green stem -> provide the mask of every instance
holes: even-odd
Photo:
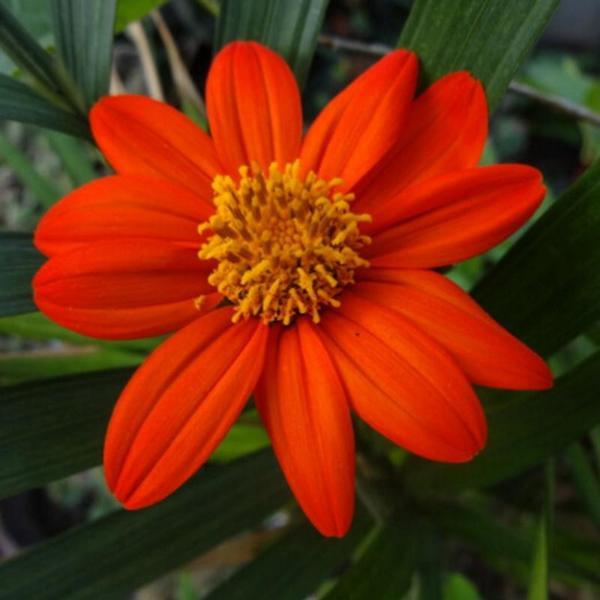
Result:
[[[598,525],[600,525],[600,483],[596,475],[586,452],[580,443],[576,443],[568,447],[565,453],[565,458],[571,473],[573,480],[582,500],[585,505],[592,520]]]

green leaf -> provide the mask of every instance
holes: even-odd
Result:
[[[256,40],[270,47],[284,57],[294,72],[301,87],[305,80],[316,48],[318,35],[322,25],[328,0],[298,0],[294,2],[283,0],[223,0],[217,22],[217,29],[215,39],[215,49],[219,49],[229,42],[235,40]]]
[[[95,340],[75,333],[58,325],[50,320],[40,312],[10,317],[0,318],[0,333],[32,340],[60,340],[76,344],[94,344]]]
[[[52,93],[60,94],[61,87],[57,80],[56,70],[51,58],[19,22],[6,7],[4,3],[0,3],[0,46],[13,61],[19,67],[32,76],[40,86]]]
[[[552,516],[554,500],[554,471],[551,461],[546,467],[546,482],[542,514],[538,526],[529,583],[528,594],[527,596],[528,600],[548,600],[549,573],[549,543],[552,527]]]
[[[25,28],[31,36],[39,42],[41,38],[48,38],[51,32],[49,9],[40,10],[39,0],[2,0],[2,3],[11,13]]]
[[[78,187],[90,181],[96,177],[92,159],[89,153],[91,146],[86,146],[80,141],[59,133],[48,132],[47,136],[51,147],[60,159],[65,170],[74,186]]]
[[[110,414],[118,396],[131,374],[132,369],[119,369],[53,379],[3,388],[0,409],[0,497],[5,497],[47,483],[100,464],[101,460],[103,439]]]
[[[340,579],[330,592],[323,597],[327,600],[360,600],[371,597],[380,600],[395,600],[404,597],[410,586],[415,569],[418,540],[418,533],[415,526],[409,522],[405,516],[382,524],[359,559]]]
[[[351,530],[343,539],[324,538],[308,523],[296,527],[218,587],[207,597],[211,600],[261,600],[267,598],[282,600],[295,600],[309,596],[348,559],[354,548],[365,536],[369,529],[370,521],[362,511],[358,511]]]
[[[29,159],[16,147],[11,142],[7,137],[0,132],[0,155],[23,184],[38,200],[44,207],[48,207],[54,203],[61,195],[60,190],[50,181],[37,172]]]
[[[470,547],[484,560],[500,571],[507,572],[526,585],[529,580],[533,549],[534,529],[530,526],[524,526],[513,523],[509,526],[498,519],[498,512],[454,504],[448,505],[436,504],[429,514],[430,518],[449,535],[460,540],[462,544]],[[553,578],[574,585],[589,583],[598,586],[600,582],[597,567],[597,559],[600,548],[598,541],[573,543],[569,535],[557,530],[553,534],[553,543],[550,563]]]
[[[116,10],[116,19],[115,30],[119,32],[123,31],[130,22],[136,21],[147,15],[147,14],[165,4],[166,0],[118,0]]]
[[[443,595],[442,576],[442,542],[439,532],[430,521],[423,519],[420,524],[419,541],[418,588],[418,600],[442,600]]]
[[[38,312],[19,316],[0,318],[0,333],[36,340],[62,340],[73,344],[99,346],[113,349],[145,352],[154,349],[164,337],[119,341],[113,341],[99,340],[81,335],[60,326],[41,313]]]
[[[40,5],[39,0],[2,0],[2,3],[12,14],[26,29],[33,38],[43,47],[50,47],[53,43],[50,24],[50,16],[48,10],[40,10]],[[16,70],[15,65],[5,53],[0,53],[0,73],[13,74]]]
[[[42,38],[47,39],[51,36],[51,22],[50,11],[39,10],[39,0],[1,0],[4,4],[9,6],[12,13],[38,41]],[[115,32],[122,32],[129,23],[140,19],[167,2],[167,0],[117,0],[115,26]]]
[[[597,537],[587,536],[579,528],[559,529],[555,527],[552,533],[552,541],[551,554],[568,565],[589,581],[596,584],[596,586],[600,586],[600,578],[598,575],[597,562],[600,555],[600,543]]]
[[[600,229],[600,160],[562,195],[559,199],[511,249],[474,289],[473,295],[499,322],[526,343],[545,355],[550,355],[592,325],[600,316],[600,245],[598,241]]]
[[[0,566],[0,588],[5,598],[39,598],[41,594],[45,600],[96,600],[100,598],[121,598],[133,590],[201,554],[223,540],[256,525],[280,506],[290,496],[270,453],[260,453],[223,467],[206,467],[170,498],[150,508],[133,512],[120,511],[57,537]]]
[[[36,125],[86,139],[92,139],[86,120],[73,113],[54,105],[27,86],[5,75],[0,75],[0,120],[12,120]]]
[[[594,470],[585,450],[580,442],[569,447],[565,453],[565,459],[569,468],[577,490],[587,509],[589,515],[596,525],[600,527],[600,482],[596,473]]]
[[[595,459],[596,468],[600,471],[600,426],[596,426],[598,427],[593,428],[590,434],[590,441]]]
[[[0,408],[0,498],[65,477],[100,464],[102,459],[102,445],[111,412],[124,386],[135,371],[131,368],[120,368],[69,375],[3,387]],[[251,413],[246,413],[234,427],[215,454],[215,462],[231,462],[236,458],[267,446],[268,438],[261,427],[254,426],[252,437],[247,439],[247,427],[242,420],[251,418]],[[111,351],[102,351],[91,355],[87,361],[82,356],[70,362],[47,359],[38,369],[47,372],[56,372],[62,369],[81,370],[100,364],[107,368],[111,363],[136,366],[143,357],[135,354]],[[233,445],[243,439],[245,443],[238,447]],[[0,358],[0,375],[2,372],[2,362]],[[18,376],[18,370],[11,373]]]
[[[108,93],[112,60],[113,34],[115,20],[116,0],[52,0],[51,4],[54,30],[58,53],[82,96],[84,109],[89,109],[99,97]]]
[[[114,368],[138,365],[144,359],[142,355],[124,351],[88,347],[79,348],[69,348],[59,351],[44,351],[38,350],[26,353],[13,353],[0,356],[0,381],[2,385],[20,383],[33,380]]]
[[[31,234],[11,232],[0,232],[0,315],[11,315],[29,312],[37,310],[32,300],[31,281],[33,276],[42,263],[44,259],[33,246]]]
[[[447,73],[465,69],[469,71],[484,84],[489,104],[492,109],[497,105],[510,81],[541,34],[546,24],[558,6],[560,0],[456,0],[444,2],[437,0],[415,0],[398,45],[415,50],[421,62],[425,83],[430,83]]]
[[[504,403],[493,402],[486,404],[489,432],[488,442],[483,452],[470,462],[457,465],[446,465],[413,459],[407,465],[404,472],[407,484],[417,495],[432,489],[451,491],[490,485],[516,475],[542,462],[582,436],[600,422],[600,403],[597,396],[598,376],[600,369],[600,352],[597,352],[568,374],[558,379],[554,388],[546,392],[513,394]]]

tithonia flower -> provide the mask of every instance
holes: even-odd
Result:
[[[445,462],[468,461],[484,447],[487,423],[471,384],[514,389],[543,389],[553,380],[544,362],[485,313],[467,294],[435,270],[481,253],[502,241],[529,219],[545,196],[539,171],[518,164],[477,167],[487,134],[487,108],[482,86],[465,71],[446,76],[414,99],[418,65],[415,55],[401,49],[386,56],[334,98],[303,136],[300,95],[292,73],[282,58],[255,42],[234,42],[221,51],[211,67],[206,90],[210,136],[173,108],[148,98],[128,95],[102,98],[89,115],[95,140],[116,174],[84,185],[60,201],[44,216],[35,233],[35,244],[49,259],[34,279],[35,302],[55,322],[86,335],[109,339],[129,339],[178,331],[151,354],[124,389],[112,416],[105,443],[104,464],[108,485],[123,505],[134,510],[160,501],[184,483],[208,459],[253,395],[286,479],[306,515],[324,535],[342,536],[350,525],[354,504],[354,446],[352,412],[393,442],[422,457]]]

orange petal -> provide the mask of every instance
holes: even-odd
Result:
[[[298,158],[302,128],[302,111],[299,91],[293,74],[285,61],[273,51],[255,42],[234,42],[227,45],[214,59],[208,77],[206,90],[208,119],[217,151],[221,161],[231,175],[236,175],[240,166],[256,161],[265,169],[275,160],[282,166]]]
[[[451,353],[470,380],[477,384],[508,389],[545,389],[552,386],[552,375],[547,365],[541,358],[499,325],[467,294],[450,280],[435,272],[382,269],[366,269],[363,274],[364,280],[353,286],[353,293],[397,311],[442,345]]]
[[[40,311],[54,321],[71,330],[94,338],[112,340],[126,340],[159,336],[179,329],[197,318],[201,314],[215,307],[223,299],[219,293],[211,293],[204,296],[200,309],[192,299],[156,305],[131,308],[103,309],[74,308],[50,302],[41,297],[36,297],[35,301]]]
[[[522,165],[498,165],[468,170],[445,176],[416,186],[389,209],[390,219],[399,220],[399,224],[376,235],[364,254],[376,266],[396,268],[427,268],[448,265],[479,254],[495,246],[521,227],[533,214],[543,200],[545,192],[541,175],[536,169]],[[381,218],[385,224],[388,220],[387,215]]]
[[[116,497],[129,509],[137,509],[158,502],[173,492],[198,470],[226,434],[244,406],[256,383],[263,365],[268,328],[255,319],[232,325],[230,309],[220,309],[203,316],[170,338],[152,353],[134,375],[119,398],[110,422],[105,444],[104,461],[107,482]]]
[[[176,185],[166,180],[134,175],[117,175],[93,181],[75,190],[56,204],[44,215],[35,232],[35,246],[48,256],[69,251],[79,246],[92,243],[112,241],[118,239],[144,239],[151,245],[155,240],[169,241],[175,244],[198,249],[202,241],[197,230],[198,224],[206,220],[214,212],[214,208],[184,187]]]
[[[381,200],[395,195],[409,185],[440,175],[476,166],[480,159],[487,135],[488,116],[485,95],[482,85],[466,72],[457,72],[441,78],[416,99],[409,111],[407,120],[395,147],[386,157],[356,188],[357,199],[354,210],[361,212],[371,212]]]
[[[276,328],[267,355],[264,373],[255,395],[256,403],[271,438],[275,452],[289,484],[303,510],[315,526],[324,536],[344,536],[351,523],[354,506],[354,440],[349,408],[337,373],[326,350],[310,322],[305,318],[299,318],[295,327]]]
[[[122,339],[162,334],[177,328],[198,316],[199,312],[194,300],[205,293],[209,295],[201,308],[208,308],[219,302],[219,296],[206,280],[211,264],[198,259],[195,250],[184,248],[162,241],[155,240],[149,245],[146,240],[116,240],[78,247],[73,251],[55,256],[42,266],[33,280],[34,299],[39,309],[58,323],[85,335],[110,339]]]
[[[426,458],[447,462],[461,462],[469,460],[483,447],[486,437],[486,427],[484,415],[472,388],[454,361],[441,347],[401,315],[357,296],[350,292],[344,292],[341,309],[329,311],[322,320],[319,331],[337,367],[353,407],[360,417],[383,435],[412,452]]]
[[[93,135],[104,156],[117,172],[122,174],[145,175],[167,179],[190,189],[209,203],[212,197],[211,182],[215,175],[222,170],[218,163],[212,140],[193,121],[169,105],[142,96],[123,95],[101,98],[90,111],[90,123]]]
[[[380,60],[355,80],[331,101],[323,110],[311,126],[304,140],[301,155],[302,166],[305,171],[313,170],[326,179],[341,177],[344,182],[344,188],[349,189],[382,158],[395,143],[404,127],[406,117],[415,89],[418,72],[418,63],[415,54],[404,50],[396,50]]]

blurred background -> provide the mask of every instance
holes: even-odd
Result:
[[[484,162],[523,162],[542,170],[549,191],[545,209],[600,155],[600,127],[585,116],[585,109],[600,114],[600,2],[596,0],[564,0],[491,120],[490,135]],[[147,94],[176,105],[201,122],[203,112],[198,109],[212,55],[215,0],[172,0],[141,21],[128,24],[116,38],[112,91]],[[15,123],[0,123],[0,228],[19,231],[32,231],[43,210],[73,188],[108,171],[98,152],[89,144],[65,135]],[[411,5],[411,0],[332,0],[325,19],[323,33],[304,93],[305,121],[310,122],[327,101],[396,42]],[[100,344],[56,329],[38,314],[0,319],[0,385],[7,385],[54,375],[118,366],[138,365],[155,340],[116,344]],[[0,502],[0,559],[9,557],[32,544],[113,509],[114,504],[104,487],[101,470],[97,469]],[[179,600],[200,598],[232,571],[251,558],[287,517],[281,514],[261,531],[232,540],[179,571],[139,591],[138,598],[173,598]],[[445,569],[456,574],[445,583],[456,598],[508,598],[520,596],[511,581],[482,561],[477,552],[449,540]],[[268,443],[252,414],[237,427],[218,452],[216,460],[225,460]],[[46,48],[52,48],[49,20],[39,0],[3,0]],[[568,507],[583,501],[578,493],[580,463],[576,451],[559,462],[556,495],[557,506]],[[552,359],[557,374],[582,361],[600,346],[600,326],[578,338]],[[449,275],[468,290],[515,240],[509,240],[491,252],[454,268]],[[497,488],[498,496],[510,496],[513,504],[536,505],[542,478],[538,470]],[[594,593],[558,587],[552,591],[557,598],[592,598]],[[0,72],[11,72],[12,65],[0,53]],[[588,536],[598,536],[587,520],[579,524]],[[600,431],[594,434],[596,458],[600,462]],[[384,452],[395,452],[379,439],[372,442]]]

